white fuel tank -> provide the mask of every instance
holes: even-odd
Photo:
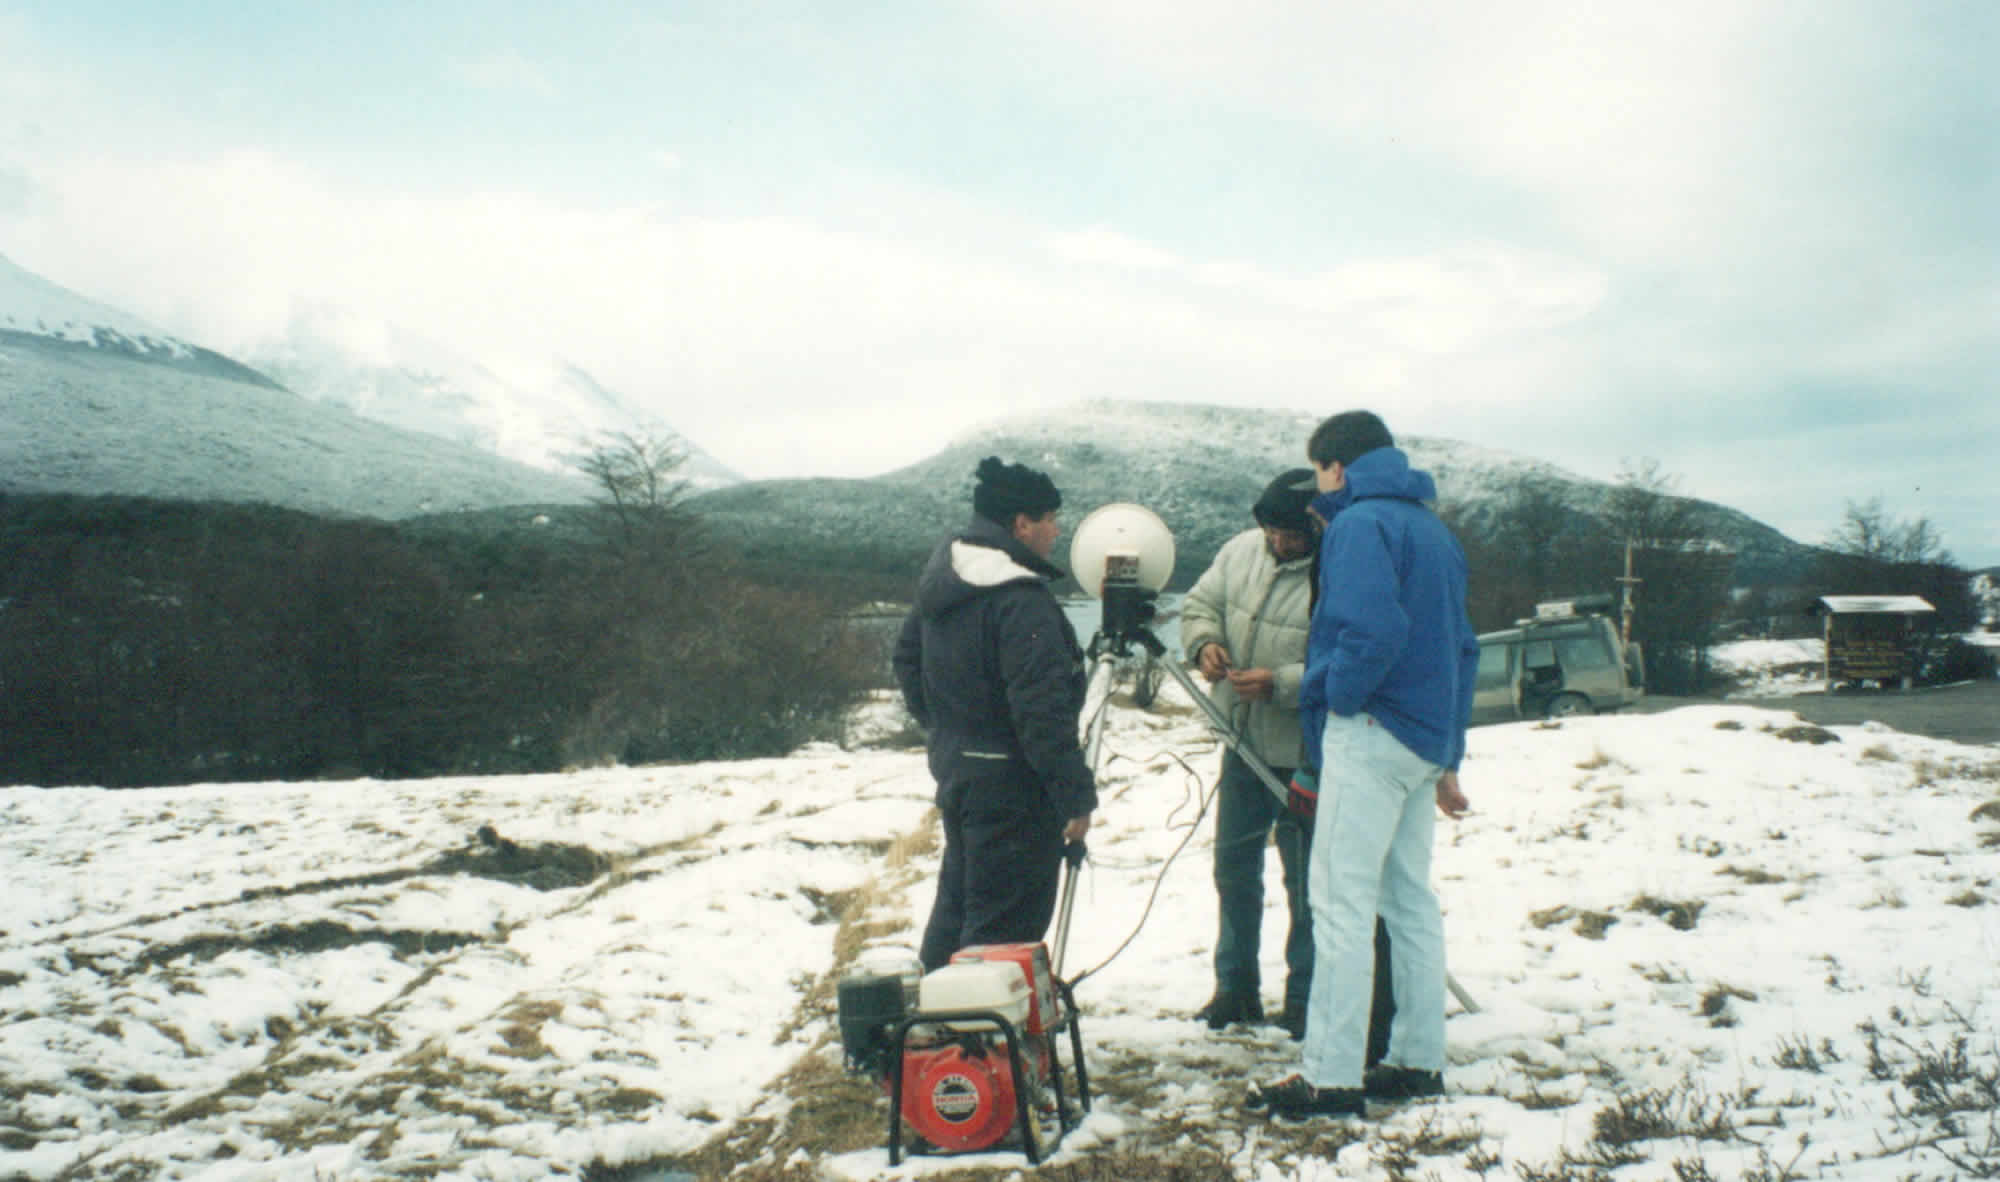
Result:
[[[1020,966],[1014,962],[980,961],[948,964],[924,976],[921,983],[919,1009],[920,1015],[965,1010],[995,1011],[1019,1030],[1024,1030],[1029,1017],[1032,997],[1029,984]],[[979,1022],[946,1023],[955,1028],[978,1029]]]

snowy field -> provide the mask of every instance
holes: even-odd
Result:
[[[1825,691],[1825,640],[1817,638],[1733,641],[1712,647],[1708,654],[1715,674],[1738,683],[1729,696],[1737,698],[1767,698]]]
[[[743,1137],[743,1174],[869,1180],[992,1166],[994,1178],[1015,1177],[1019,1155],[914,1160],[891,1172],[881,1145],[819,1142],[792,1080],[839,1057],[828,981],[842,970],[840,935],[863,915],[891,939],[915,940],[937,863],[921,753],[866,748],[866,735],[900,729],[882,710],[846,750],[818,746],[785,759],[518,777],[202,786],[139,790],[0,788],[0,1178],[538,1178],[649,1161],[655,1179],[718,1138]],[[1068,969],[1097,967],[1137,928],[1130,947],[1078,986],[1098,1104],[1054,1161],[1199,1152],[1221,1174],[1264,1182],[1342,1178],[1892,1179],[2000,1176],[2000,752],[1860,726],[1819,730],[1774,703],[1479,728],[1463,776],[1475,813],[1440,827],[1438,865],[1453,973],[1482,1011],[1452,1013],[1448,1097],[1321,1129],[1270,1128],[1238,1108],[1246,1084],[1294,1070],[1296,1048],[1274,1029],[1214,1035],[1184,1017],[1208,996],[1215,912],[1203,802],[1219,752],[1171,684],[1157,713],[1114,704],[1091,862],[1081,881]],[[1281,983],[1282,898],[1272,857],[1264,956],[1267,1005]],[[749,1132],[790,1122],[790,1138],[761,1151]],[[882,1101],[856,1091],[870,1121]]]

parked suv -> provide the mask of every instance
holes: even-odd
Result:
[[[1591,599],[1554,601],[1537,605],[1536,617],[1518,622],[1514,628],[1480,635],[1480,655],[1471,720],[1473,725],[1539,718],[1610,712],[1635,704],[1643,695],[1643,663],[1638,643],[1622,644],[1615,623],[1599,611],[1610,608],[1609,596]]]

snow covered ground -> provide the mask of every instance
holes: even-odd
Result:
[[[892,940],[915,940],[937,863],[921,752],[822,746],[783,759],[519,777],[202,786],[138,790],[0,788],[0,1177],[286,1179],[406,1177],[535,1178],[651,1161],[656,1179],[715,1139],[803,1118],[796,1073],[839,1057],[827,980],[841,971],[839,935],[864,913]],[[1943,1178],[2000,1169],[2000,752],[1860,726],[1820,730],[1784,710],[1737,704],[1478,729],[1463,776],[1475,813],[1440,827],[1438,864],[1453,974],[1482,1009],[1450,1017],[1449,1096],[1329,1129],[1273,1129],[1238,1109],[1246,1083],[1293,1071],[1297,1048],[1274,1029],[1214,1035],[1184,1017],[1208,995],[1215,914],[1203,804],[1219,751],[1170,683],[1156,712],[1112,706],[1099,819],[1078,897],[1069,971],[1097,967],[1137,928],[1132,944],[1078,986],[1098,1104],[1054,1161],[1187,1152],[1237,1178]],[[760,1158],[752,1140],[739,1168],[758,1177],[911,1178],[984,1165],[1009,1178],[1019,1154],[914,1160],[891,1172],[880,1144],[821,1141],[810,1123]],[[1282,898],[1272,857],[1264,955],[1267,1002],[1281,984]],[[902,730],[886,707],[855,729],[856,740]],[[853,1102],[875,1121],[882,1101],[864,1089]]]
[[[1714,673],[1738,683],[1729,696],[1740,698],[1766,698],[1825,691],[1825,642],[1821,638],[1734,640],[1713,647],[1708,651]]]

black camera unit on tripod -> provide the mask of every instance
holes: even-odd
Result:
[[[1105,645],[1116,655],[1124,655],[1132,644],[1138,645],[1156,658],[1165,655],[1165,646],[1151,630],[1150,626],[1157,613],[1158,590],[1146,587],[1138,578],[1138,557],[1124,554],[1107,555],[1103,592],[1100,628],[1092,646]]]

